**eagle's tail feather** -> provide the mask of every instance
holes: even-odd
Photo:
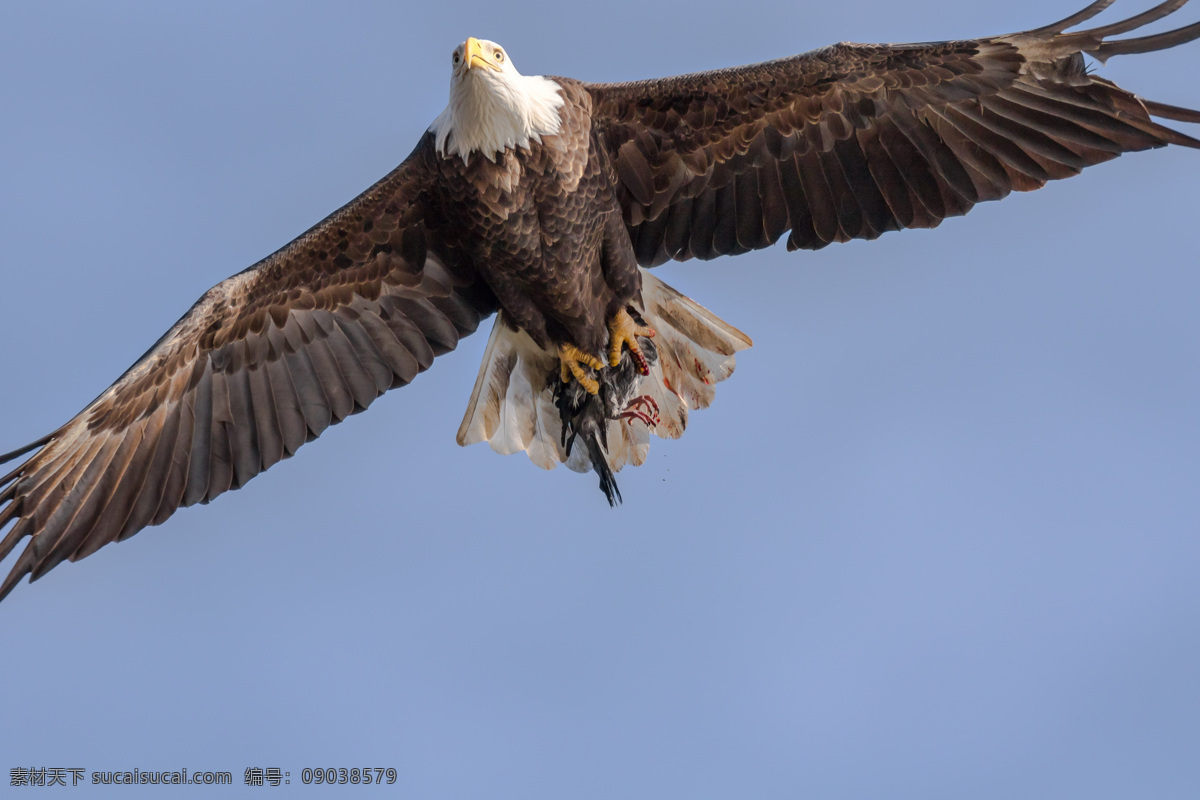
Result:
[[[640,465],[647,458],[650,432],[665,438],[679,438],[687,425],[689,409],[705,408],[714,400],[715,384],[733,374],[735,353],[752,345],[749,337],[643,270],[642,308],[633,308],[657,333],[652,345],[659,356],[650,362],[650,374],[620,388],[634,399],[612,400],[618,373],[629,372],[617,367],[611,375],[615,386],[603,388],[605,430],[588,430],[584,446],[570,446],[581,430],[572,428],[572,413],[582,416],[582,411],[562,411],[561,393],[557,394],[559,364],[556,352],[539,347],[526,333],[514,329],[501,315],[495,323],[457,439],[460,445],[486,441],[501,455],[525,451],[536,465],[548,470],[562,462],[575,471],[595,470],[610,501],[620,502],[613,474],[627,464]],[[624,415],[626,401],[638,408]]]
[[[557,356],[537,345],[527,334],[512,327],[500,313],[495,321],[467,409],[457,434],[457,441],[462,446],[486,440],[496,452],[506,455],[524,451],[540,468],[551,469],[566,459],[566,449],[559,442],[561,430],[557,411],[549,394],[549,379],[558,368]]]

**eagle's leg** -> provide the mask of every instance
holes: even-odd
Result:
[[[636,340],[639,336],[653,338],[656,334],[652,328],[640,325],[632,318],[626,309],[622,308],[607,322],[610,336],[609,357],[610,366],[615,367],[620,364],[623,346],[628,345],[632,357],[636,365],[639,375],[649,375],[649,366]]]
[[[583,351],[571,344],[560,344],[558,348],[560,363],[560,375],[563,383],[569,383],[572,376],[592,395],[598,394],[599,388],[598,382],[587,373],[585,366],[597,371],[603,368],[603,363],[592,355]]]

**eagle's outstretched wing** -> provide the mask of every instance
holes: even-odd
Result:
[[[839,45],[790,58],[743,67],[649,81],[587,86],[593,98],[593,115],[615,157],[620,197],[639,261],[646,266],[694,257],[705,259],[767,247],[789,231],[788,249],[822,247],[832,242],[874,238],[891,229],[933,227],[946,217],[964,214],[978,202],[1036,188],[1127,152],[1174,144],[1200,148],[1200,142],[1155,122],[1152,117],[1200,123],[1200,112],[1147,101],[1087,72],[1082,53],[1099,58],[1164,49],[1200,37],[1200,23],[1157,35],[1115,41],[1111,39],[1178,11],[1188,0],[1169,0],[1131,19],[1082,32],[1063,33],[1106,9],[1114,0],[1101,0],[1061,22],[1024,33],[966,41],[905,45]]]
[[[438,220],[420,199],[431,176],[429,136],[402,165],[354,200],[273,255],[212,288],[121,378],[64,426],[30,446],[0,458],[0,463],[37,451],[0,480],[0,528],[16,520],[0,545],[1,560],[27,535],[31,539],[0,588],[2,599],[26,573],[35,579],[66,559],[74,560],[168,518],[177,508],[207,501],[243,484],[350,414],[362,410],[387,389],[406,384],[494,311],[494,299],[461,254],[440,245]]]

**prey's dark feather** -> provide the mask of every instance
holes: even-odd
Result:
[[[562,422],[562,441],[568,457],[576,443],[581,442],[586,449],[593,468],[599,478],[599,484],[610,505],[615,507],[623,501],[607,457],[608,449],[607,432],[610,421],[621,420],[621,415],[638,394],[638,389],[645,378],[630,352],[626,349],[618,366],[602,370],[596,375],[601,388],[596,395],[591,395],[577,382],[564,383],[555,380],[554,400]],[[658,351],[652,339],[639,337],[638,342],[647,366],[654,366],[658,360]],[[645,325],[634,309],[628,309],[639,324]]]

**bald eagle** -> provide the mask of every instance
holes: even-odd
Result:
[[[646,458],[650,435],[681,436],[691,409],[706,407],[750,338],[648,272],[668,260],[707,259],[768,247],[786,236],[789,249],[813,249],[905,228],[927,228],[1013,191],[1029,191],[1129,151],[1200,142],[1153,119],[1200,122],[1200,113],[1142,99],[1087,71],[1084,59],[1154,51],[1200,38],[1200,23],[1157,35],[1113,39],[1179,10],[1188,0],[1170,0],[1125,21],[1069,33],[1113,3],[1099,0],[1079,13],[1037,30],[973,40],[909,45],[840,45],[762,64],[650,81],[608,85],[520,74],[501,45],[470,37],[451,54],[450,99],[408,158],[375,185],[277,252],[211,289],[128,371],[68,423],[0,460],[26,458],[0,480],[0,559],[31,537],[0,589],[2,599],[25,574],[35,580],[65,559],[75,560],[247,481],[391,388],[406,384],[493,313],[497,316],[458,436],[459,444],[487,441],[501,453],[525,452],[539,466],[595,470],[610,504],[620,499],[613,473]]]

